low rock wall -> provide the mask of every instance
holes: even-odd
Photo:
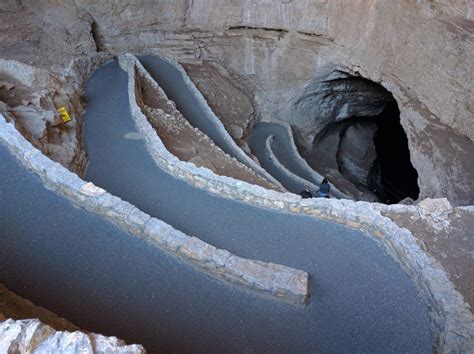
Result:
[[[308,276],[306,272],[281,265],[242,258],[234,255],[225,250],[217,249],[195,237],[191,237],[177,230],[160,220],[150,217],[131,204],[80,178],[56,162],[52,161],[35,148],[9,123],[0,114],[0,142],[7,147],[24,166],[39,176],[46,187],[66,197],[76,205],[86,210],[100,215],[121,228],[156,246],[162,250],[194,266],[219,279],[228,281],[258,292],[300,304],[304,303],[308,295]]]
[[[217,195],[272,210],[305,215],[331,221],[360,230],[379,240],[386,250],[402,267],[416,285],[420,294],[429,306],[433,336],[435,341],[433,345],[439,352],[469,352],[474,346],[474,317],[460,293],[456,291],[442,266],[432,257],[423,251],[417,243],[415,237],[406,229],[399,227],[388,218],[383,216],[373,203],[319,198],[303,199],[294,194],[277,192],[226,177],[216,175],[207,169],[197,167],[190,163],[180,161],[168,151],[137,105],[135,94],[135,70],[145,70],[133,56],[127,54],[119,57],[121,67],[128,72],[129,78],[128,89],[131,112],[138,130],[144,136],[147,148],[158,166],[174,176]]]

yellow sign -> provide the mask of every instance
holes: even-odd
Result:
[[[67,123],[67,122],[71,121],[71,117],[70,116],[65,108],[66,107],[62,107],[58,109],[59,114],[60,113],[63,123]]]

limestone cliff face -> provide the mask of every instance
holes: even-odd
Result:
[[[401,122],[408,135],[412,162],[419,173],[421,196],[441,197],[445,196],[461,204],[468,204],[474,201],[472,162],[474,131],[474,114],[472,104],[474,47],[473,38],[474,24],[469,3],[460,1],[454,5],[443,2],[379,1],[230,1],[202,0],[198,1],[179,1],[152,7],[140,1],[122,5],[94,5],[92,1],[82,2],[83,7],[97,20],[98,38],[102,46],[113,51],[133,50],[142,51],[161,50],[187,62],[209,61],[228,70],[240,86],[254,98],[259,119],[289,121],[310,142],[324,125],[324,113],[298,104],[311,87],[328,78],[337,70],[359,75],[380,83],[395,96],[401,111]]]
[[[0,55],[30,60],[43,66],[64,62],[68,58],[96,50],[165,53],[187,63],[209,63],[228,76],[240,90],[248,94],[255,106],[254,120],[289,121],[303,145],[309,147],[315,136],[331,122],[344,118],[340,108],[329,102],[325,108],[313,96],[318,93],[321,83],[343,74],[359,75],[380,84],[393,94],[400,108],[402,124],[408,136],[411,160],[419,175],[420,197],[447,197],[457,204],[472,204],[474,200],[474,178],[472,165],[474,130],[474,109],[472,101],[474,86],[474,7],[470,0],[446,1],[334,0],[183,0],[154,2],[145,0],[129,1],[57,0],[21,1],[8,0],[0,9],[2,28],[0,40],[8,45],[2,47]],[[17,14],[21,15],[21,26],[15,24],[11,17]],[[349,98],[344,109],[350,112],[354,102]],[[16,33],[7,32],[12,28],[22,28]],[[26,39],[27,44],[17,44]]]
[[[0,4],[0,40],[1,46],[0,57],[4,59],[13,59],[20,60],[27,64],[34,64],[49,68],[54,67],[58,68],[66,66],[71,59],[78,56],[94,52],[96,48],[91,31],[93,20],[90,14],[80,9],[74,1],[46,0],[2,0]]]

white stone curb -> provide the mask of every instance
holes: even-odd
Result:
[[[319,198],[303,199],[293,193],[281,193],[223,176],[218,176],[209,170],[196,167],[192,164],[181,161],[168,151],[138,106],[135,95],[135,69],[144,70],[136,58],[127,54],[119,57],[121,67],[128,72],[129,78],[128,90],[131,112],[138,130],[145,136],[145,142],[150,154],[158,166],[176,177],[184,180],[193,185],[223,197],[241,201],[255,206],[280,211],[306,215],[336,222],[362,231],[378,239],[387,251],[402,267],[418,288],[420,294],[429,306],[431,321],[431,328],[434,340],[433,346],[440,352],[471,352],[474,347],[474,317],[460,293],[456,291],[443,268],[435,259],[424,252],[417,243],[415,238],[408,230],[399,227],[388,218],[383,216],[371,203]]]
[[[28,169],[39,176],[46,187],[66,197],[79,207],[102,216],[114,224],[130,232],[174,256],[200,269],[213,276],[264,294],[283,299],[292,302],[303,304],[308,296],[308,274],[303,271],[281,265],[242,258],[223,250],[218,249],[196,238],[186,235],[160,220],[152,218],[131,204],[119,198],[108,193],[90,182],[86,182],[56,162],[52,161],[35,148],[9,123],[0,114],[0,143],[6,146],[17,159]]]

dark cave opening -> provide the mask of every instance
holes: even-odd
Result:
[[[408,139],[400,121],[400,112],[396,101],[390,92],[381,85],[370,80],[354,76],[341,72],[337,72],[338,78],[327,79],[313,85],[301,101],[307,112],[313,114],[319,122],[319,130],[313,138],[311,146],[306,148],[300,143],[298,147],[305,159],[314,169],[327,178],[345,193],[361,200],[383,202],[389,204],[397,203],[407,198],[416,200],[419,194],[418,175],[411,163]],[[311,136],[308,126],[298,132],[295,141],[305,141],[297,137]]]
[[[407,197],[416,200],[419,194],[419,187],[417,181],[418,177],[418,173],[411,163],[407,137],[403,128],[400,123],[400,113],[396,102],[394,101],[386,104],[385,108],[380,115],[376,117],[375,122],[377,128],[373,139],[377,156],[373,166],[369,175],[368,187],[383,201],[388,204],[398,203]],[[380,183],[375,182],[379,180]]]

